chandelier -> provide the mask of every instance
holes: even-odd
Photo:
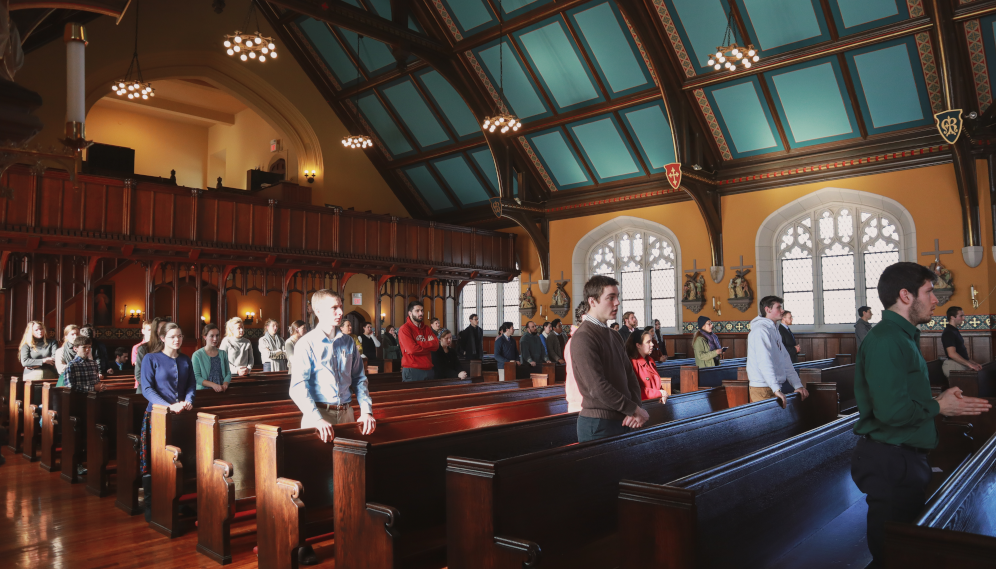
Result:
[[[737,70],[738,64],[747,70],[760,59],[757,51],[752,44],[748,44],[744,47],[740,46],[737,41],[731,10],[728,16],[728,21],[723,40],[723,45],[716,47],[717,51],[706,63],[717,71],[724,67],[732,72]]]
[[[341,140],[344,147],[354,149],[364,149],[374,146],[370,137],[365,135],[348,135]],[[360,71],[359,67],[361,59],[360,56],[360,43],[363,38],[357,33],[356,60],[356,80],[359,84],[360,76]],[[354,98],[353,105],[356,106],[356,101]]]
[[[272,38],[263,36],[258,30],[258,17],[255,12],[255,2],[250,2],[250,8],[242,29],[249,29],[251,18],[256,17],[256,32],[252,34],[238,30],[231,34],[226,34],[223,45],[226,49],[226,53],[230,56],[238,55],[241,60],[245,62],[251,59],[264,63],[268,57],[276,60],[277,56]]]
[[[514,132],[519,130],[522,124],[514,114],[502,112],[500,106],[504,100],[503,91],[503,59],[504,43],[502,37],[502,24],[503,20],[500,17],[499,26],[499,41],[498,45],[499,53],[500,70],[499,79],[499,113],[494,116],[490,116],[486,117],[482,124],[482,129],[488,132],[494,133],[497,129],[502,134],[506,134],[510,131]],[[499,16],[502,12],[501,0],[499,0]]]
[[[139,8],[138,3],[136,0],[135,11],[135,41],[133,55],[131,62],[124,77],[112,83],[111,88],[115,94],[122,97],[126,95],[129,100],[141,99],[146,100],[154,96],[154,90],[150,83],[144,81],[142,74],[138,57],[138,26]]]

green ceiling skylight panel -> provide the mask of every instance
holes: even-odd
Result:
[[[501,5],[501,9],[503,13],[503,19],[507,21],[508,19],[528,12],[550,2],[552,0],[502,0]]]
[[[469,154],[485,177],[490,186],[492,191],[497,195],[499,192],[499,181],[497,175],[496,167],[494,159],[489,147],[485,146],[471,151],[470,150]]]
[[[428,150],[450,142],[450,138],[429,106],[419,93],[410,79],[405,77],[382,88],[383,95],[413,136],[422,150]]]
[[[484,184],[477,175],[467,160],[462,154],[434,160],[432,163],[443,180],[460,202],[461,206],[466,207],[481,204],[488,201],[491,196],[485,188]]]
[[[830,40],[831,39],[819,0],[736,0],[741,15],[747,28],[748,40],[762,51],[762,56],[768,56]]]
[[[726,30],[729,7],[727,0],[662,0],[675,22],[678,33],[691,58],[700,73],[712,71],[712,67],[708,67],[706,63],[723,39]]]
[[[933,116],[915,41],[911,36],[890,42],[871,46],[850,52],[845,55],[855,86],[868,133],[873,134],[926,125],[933,124]]]
[[[425,164],[419,164],[419,165],[404,169],[403,172],[411,181],[421,196],[433,211],[438,213],[444,211],[454,209],[454,205],[446,195],[436,179]]]
[[[839,35],[844,36],[865,31],[904,20],[909,19],[909,10],[905,0],[830,0],[829,5]]]
[[[528,140],[535,150],[546,171],[551,174],[558,189],[562,190],[591,185],[593,183],[587,175],[579,157],[573,150],[559,127],[529,135]]]
[[[461,34],[465,37],[475,34],[498,24],[498,20],[488,5],[486,0],[439,0],[444,4]]]
[[[391,154],[395,157],[405,156],[414,152],[414,150],[398,126],[393,120],[375,95],[371,93],[359,98],[357,103],[363,115],[372,126]]]
[[[513,34],[523,48],[524,53],[558,110],[562,112],[604,100],[595,85],[595,81],[572,39],[568,37],[569,32],[563,20],[558,16],[530,27]]]
[[[615,97],[654,87],[653,79],[645,65],[634,40],[627,28],[614,2],[607,1],[593,5],[588,4],[568,11],[568,15],[579,32],[578,36],[591,56],[597,72],[612,97]]]
[[[506,37],[501,44],[501,53],[497,41],[475,49],[475,55],[481,63],[496,92],[500,87],[500,79],[503,70],[505,99],[513,112],[520,121],[531,118],[544,118],[552,114],[542,99],[538,88],[529,77],[521,61]]]
[[[652,173],[664,173],[666,165],[676,161],[673,138],[663,102],[657,101],[619,111],[626,126],[630,131],[648,167]]]
[[[338,82],[344,87],[352,85],[357,83],[358,73],[349,56],[326,24],[312,18],[302,17],[295,22],[321,58],[329,67]]]
[[[730,149],[734,159],[784,150],[768,106],[762,102],[763,96],[756,76],[707,87],[704,90],[711,105],[719,116],[719,125],[725,137],[731,142]]]
[[[388,20],[392,19],[391,0],[368,0],[372,6],[375,13],[379,16]],[[408,21],[408,28],[415,32],[424,33],[422,29],[410,15]]]
[[[396,67],[397,63],[388,44],[364,36],[359,43],[359,59],[368,75],[380,75],[387,72]],[[351,52],[356,54],[358,35],[353,31],[337,27],[336,29],[341,36]]]
[[[791,147],[801,147],[858,137],[860,134],[840,68],[836,56],[796,65],[766,73],[765,77],[784,127]]]
[[[601,116],[567,125],[568,131],[578,144],[587,159],[600,183],[646,175],[638,163],[637,156],[625,141],[619,126],[612,116]]]
[[[475,117],[461,96],[441,74],[432,69],[415,75],[442,114],[445,119],[456,134],[462,140],[482,135],[481,124]]]

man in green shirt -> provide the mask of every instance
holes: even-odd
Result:
[[[931,469],[926,460],[927,452],[938,445],[938,437],[934,424],[934,416],[978,415],[990,409],[986,399],[963,397],[960,388],[950,388],[936,398],[932,398],[925,360],[919,350],[919,325],[930,321],[932,312],[938,301],[932,290],[936,277],[932,271],[916,263],[900,262],[887,267],[880,277],[877,289],[882,305],[886,307],[881,323],[868,332],[858,351],[855,373],[855,394],[860,415],[854,430],[861,437],[852,456],[852,478],[860,490],[868,496],[867,541],[874,560],[869,567],[884,567],[884,529],[886,521],[912,523],[924,507],[926,487],[931,477]]]

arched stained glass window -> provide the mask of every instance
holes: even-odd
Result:
[[[640,326],[650,325],[654,319],[660,320],[662,328],[677,329],[678,306],[676,293],[678,275],[675,245],[667,238],[644,230],[626,229],[614,234],[596,245],[589,251],[587,263],[587,278],[599,274],[613,277],[620,282],[621,303],[618,315],[620,321],[625,312],[633,311],[637,316]]]

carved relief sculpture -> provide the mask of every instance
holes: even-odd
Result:
[[[705,278],[703,274],[698,272],[686,274],[683,287],[682,300],[682,305],[694,313],[700,312],[705,302]]]
[[[938,277],[934,285],[934,293],[938,300],[939,307],[949,301],[954,292],[953,283],[953,273],[939,262],[935,261],[929,265],[929,269]]]
[[[571,301],[570,297],[566,292],[564,287],[568,281],[564,281],[560,282],[557,282],[557,287],[553,295],[550,307],[551,311],[560,317],[566,316],[571,310]]]
[[[535,299],[531,290],[531,286],[529,286],[526,291],[521,294],[520,301],[519,310],[521,314],[528,318],[532,318],[535,314],[537,309]]]
[[[751,271],[746,268],[737,270],[731,279],[728,286],[730,296],[728,300],[730,304],[742,312],[744,312],[753,305],[754,295],[749,282],[745,276]]]

